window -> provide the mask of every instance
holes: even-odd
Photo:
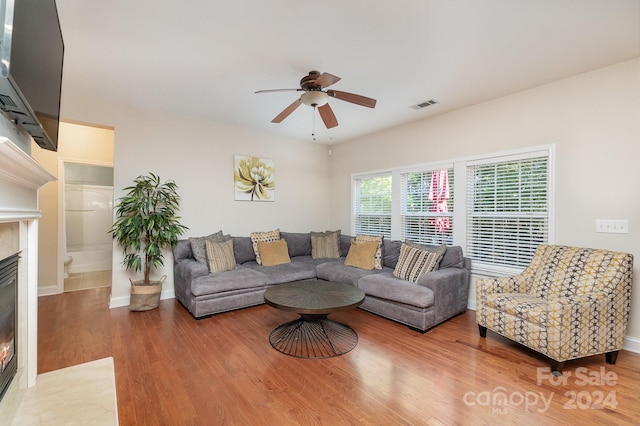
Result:
[[[528,157],[507,159],[480,162],[467,168],[467,244],[466,255],[476,262],[475,267],[485,265],[523,268],[528,265],[537,246],[548,241],[549,227],[549,153],[532,154]]]
[[[555,227],[553,199],[554,181],[554,148],[552,144],[509,151],[397,168],[389,170],[353,176],[353,215],[351,233],[381,235],[394,240],[409,240],[430,245],[458,245],[463,247],[464,255],[472,259],[472,269],[490,277],[515,273],[528,266],[538,245],[552,242]]]
[[[355,178],[354,183],[354,227],[356,234],[377,235],[384,235],[386,239],[391,237],[392,186],[392,178],[391,174]]]
[[[453,209],[454,203],[453,168],[401,173],[401,188],[400,239],[433,245],[445,244],[452,245],[453,235]]]

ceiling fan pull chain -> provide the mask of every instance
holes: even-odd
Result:
[[[316,141],[315,133],[316,125],[316,118],[315,120],[316,114],[316,108],[317,107],[313,106],[312,113],[312,137],[313,141]]]

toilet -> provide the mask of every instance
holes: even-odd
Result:
[[[66,255],[64,261],[64,278],[68,278],[69,276],[69,266],[72,262],[73,261],[73,257],[69,255]]]

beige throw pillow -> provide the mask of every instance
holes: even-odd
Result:
[[[415,283],[422,274],[432,271],[439,260],[441,256],[437,253],[423,250],[410,246],[406,244],[402,244],[399,259],[395,269],[394,270],[393,275],[401,279]]]
[[[209,270],[213,273],[229,271],[236,269],[236,265],[233,248],[233,240],[229,240],[221,243],[216,243],[209,240],[206,240],[205,244]]]
[[[276,241],[280,239],[280,232],[279,228],[273,231],[263,232],[254,232],[250,234],[250,238],[252,242],[254,252],[256,256],[256,261],[258,264],[262,264],[261,259],[258,248],[258,242],[262,241],[263,242],[269,242]]]
[[[313,259],[336,258],[340,258],[339,242],[341,230],[336,231],[316,232],[311,232],[312,257]]]
[[[263,266],[271,266],[289,263],[291,262],[288,252],[288,247],[286,242],[283,238],[279,240],[271,242],[258,241],[257,245],[261,260]]]
[[[345,265],[367,270],[373,270],[375,266],[375,254],[378,248],[378,241],[362,242],[360,243],[353,241],[350,246],[349,251],[345,260]]]
[[[358,243],[375,241],[378,244],[374,260],[375,264],[374,269],[382,269],[383,265],[382,258],[382,254],[383,236],[375,236],[357,234],[355,240]]]

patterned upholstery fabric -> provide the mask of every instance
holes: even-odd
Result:
[[[617,351],[622,348],[630,311],[633,261],[633,255],[604,250],[551,245],[541,245],[536,251],[530,265],[520,274],[509,277],[480,279],[476,281],[476,320],[478,324],[539,352],[558,362],[593,355]]]

